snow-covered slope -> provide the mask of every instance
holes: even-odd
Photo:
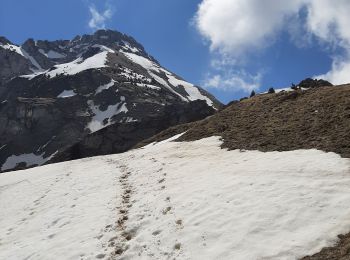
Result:
[[[108,52],[104,51],[86,59],[85,60],[80,57],[72,62],[60,64],[55,66],[49,70],[42,72],[26,75],[20,76],[25,78],[32,79],[35,77],[43,74],[52,78],[57,76],[60,75],[74,75],[83,71],[90,69],[101,68],[106,66]]]
[[[147,70],[147,71],[151,76],[154,79],[160,84],[166,87],[171,91],[180,97],[183,101],[205,100],[210,107],[214,105],[212,100],[200,92],[199,88],[190,83],[178,78],[177,76],[165,69],[151,60],[141,56],[134,53],[123,52],[122,53],[132,61],[138,64]],[[181,95],[177,90],[178,87],[183,87],[187,95]],[[160,77],[155,73],[162,73],[166,77]]]
[[[230,151],[220,149],[221,142],[217,136],[185,143],[165,141],[123,154],[92,158],[57,164],[21,171],[0,174],[0,259],[88,259],[112,257],[118,259],[294,259],[313,253],[335,242],[338,234],[350,231],[350,209],[344,206],[350,204],[350,161],[332,153],[326,153],[316,150],[302,150],[286,152]]]

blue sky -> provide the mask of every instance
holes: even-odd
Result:
[[[350,36],[347,32],[349,18],[335,19],[335,15],[341,16],[341,9],[350,10],[349,1],[337,0],[322,0],[323,4],[314,0],[294,0],[289,4],[279,5],[277,0],[268,0],[264,1],[267,8],[261,7],[261,0],[79,0],[62,0],[58,1],[36,0],[1,0],[0,13],[0,34],[19,45],[28,38],[53,40],[58,39],[70,39],[79,34],[91,33],[95,30],[91,24],[91,7],[102,17],[106,19],[95,26],[118,30],[132,36],[145,46],[146,50],[164,66],[191,82],[206,88],[224,103],[248,95],[253,88],[263,91],[270,87],[284,87],[308,77],[324,74],[324,78],[341,83],[348,82],[347,70],[350,66],[348,60]],[[331,20],[325,20],[317,13],[331,12],[333,7],[334,12],[328,14]]]

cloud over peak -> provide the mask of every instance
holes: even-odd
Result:
[[[112,8],[109,6],[106,7],[104,11],[100,12],[99,12],[95,6],[93,4],[89,6],[89,10],[91,17],[88,23],[89,28],[93,29],[91,30],[105,29],[106,25],[106,22],[112,18],[113,14]]]

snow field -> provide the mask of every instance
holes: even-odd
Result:
[[[221,143],[216,136],[195,142],[183,143],[169,142],[147,147],[133,153],[135,157],[128,164],[133,185],[140,188],[134,195],[135,202],[129,213],[131,217],[127,223],[129,228],[137,234],[129,243],[129,248],[125,253],[125,259],[165,259],[175,257],[179,259],[294,259],[317,252],[323,247],[331,245],[335,242],[338,234],[350,231],[350,210],[343,206],[350,202],[350,181],[349,160],[332,153],[326,153],[315,150],[303,150],[288,152],[276,152],[264,153],[256,151],[226,151],[219,148]]]
[[[116,186],[119,172],[114,163],[102,157],[88,159],[56,164],[20,171],[0,174],[0,259],[94,259],[98,255],[109,255],[112,248],[107,246],[108,242],[115,234],[115,217],[119,194]]]
[[[0,212],[0,259],[15,255],[19,258],[38,259],[53,258],[64,251],[64,259],[77,259],[77,255],[84,259],[107,258],[118,259],[294,259],[318,252],[321,248],[335,244],[338,235],[350,232],[350,209],[344,206],[350,204],[350,161],[335,154],[314,150],[300,150],[287,152],[229,151],[220,148],[221,142],[219,137],[211,137],[193,142],[176,142],[164,141],[122,154],[97,157],[46,166],[18,172],[11,172],[0,175],[0,206],[6,210]]]

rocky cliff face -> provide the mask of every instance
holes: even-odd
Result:
[[[220,103],[204,90],[185,81],[178,76],[164,68],[132,38],[118,32],[107,30],[101,30],[92,35],[77,36],[73,40],[41,41],[28,40],[21,46],[17,46],[4,38],[0,38],[0,62],[5,65],[0,67],[0,166],[3,171],[71,159],[94,155],[125,151],[139,141],[152,135],[170,126],[201,119],[214,113],[215,109],[220,108]]]

